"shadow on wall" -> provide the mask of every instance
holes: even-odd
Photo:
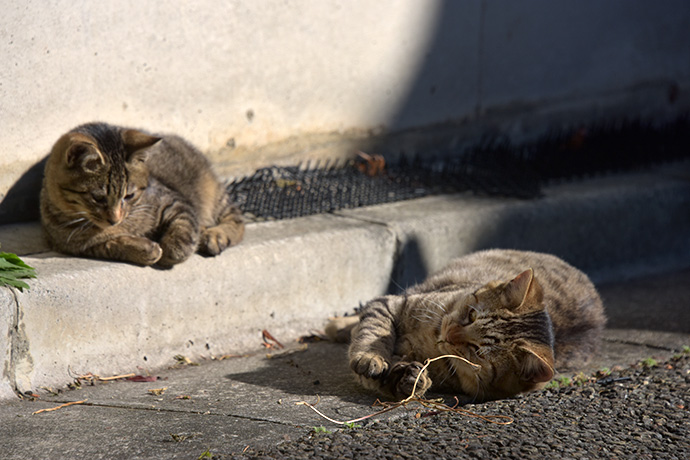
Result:
[[[391,272],[389,284],[386,293],[389,294],[400,294],[407,288],[424,281],[430,273],[421,248],[416,238],[412,238],[405,243],[396,256]]]
[[[47,158],[47,156],[34,165],[22,175],[18,181],[9,189],[5,197],[0,202],[0,225],[13,223],[40,220],[39,198],[43,175],[43,172]]]
[[[463,2],[442,1],[430,3],[430,7],[437,8],[437,22],[428,49],[415,76],[407,95],[388,124],[393,131],[431,124],[444,119],[457,119],[459,113],[471,115],[475,111],[477,103],[477,87],[478,52],[477,45],[479,36],[481,1]],[[37,220],[40,216],[38,207],[44,160],[30,168],[10,189],[7,194],[0,202],[0,224]],[[385,150],[386,145],[378,145],[371,150]]]
[[[474,117],[478,113],[480,101],[480,76],[481,36],[483,32],[485,1],[460,2],[448,0],[437,3],[436,24],[423,59],[404,99],[400,104],[388,125],[391,132],[417,127],[423,127],[444,122],[453,122]]]
[[[687,2],[670,2],[654,6],[644,2],[585,2],[573,3],[533,2],[533,13],[522,4],[500,1],[457,2],[446,0],[438,4],[437,23],[426,52],[407,94],[388,124],[390,135],[417,127],[429,127],[431,135],[412,148],[422,154],[455,151],[461,129],[470,128],[464,135],[480,135],[499,126],[515,126],[526,130],[540,128],[530,125],[529,117],[542,110],[555,112],[536,121],[553,124],[566,121],[595,121],[617,116],[635,117],[647,114],[647,102],[664,114],[682,113],[689,101],[669,96],[668,87],[680,91],[675,79],[686,83],[690,66],[681,57],[688,53],[677,46],[690,38],[690,9]],[[664,234],[665,225],[687,225],[687,219],[658,211],[653,224],[642,232],[653,243],[640,245],[640,225],[629,210],[613,204],[610,209],[603,209],[593,202],[591,212],[584,210],[568,219],[537,225],[527,206],[516,205],[475,243],[472,250],[500,247],[553,253],[587,272],[591,272],[653,261],[656,252],[667,254],[671,244],[687,250],[680,242],[653,241],[652,234]],[[401,249],[392,272],[388,293],[396,293],[424,279],[429,273],[424,254],[417,241],[412,240]],[[384,137],[380,143],[368,146],[369,152],[394,157],[405,152],[405,147]],[[434,127],[447,122],[450,132],[439,129],[434,137]],[[448,260],[463,254],[447,254]],[[501,115],[508,125],[499,124]]]

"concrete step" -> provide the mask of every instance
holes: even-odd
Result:
[[[215,258],[196,256],[168,271],[119,263],[67,257],[46,250],[37,224],[0,227],[1,250],[19,253],[39,274],[25,293],[0,287],[0,358],[3,370],[0,385],[0,398],[13,398],[16,392],[65,385],[77,374],[93,373],[103,376],[133,371],[140,367],[151,369],[165,367],[177,353],[195,359],[255,349],[265,328],[277,337],[292,339],[322,327],[329,316],[350,311],[360,303],[385,292],[396,291],[442,267],[453,257],[489,247],[528,249],[554,253],[590,274],[597,283],[690,266],[690,183],[687,163],[640,173],[613,176],[546,187],[543,199],[525,200],[480,197],[467,194],[434,197],[289,220],[248,224],[245,242]]]

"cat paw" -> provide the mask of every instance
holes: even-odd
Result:
[[[422,397],[431,386],[432,382],[426,370],[422,371],[423,365],[418,362],[397,362],[391,369],[387,377],[385,383],[391,390],[394,395],[399,398],[406,398],[412,395],[413,391],[416,397]]]
[[[387,371],[389,366],[387,361],[378,354],[369,352],[361,352],[354,355],[350,360],[350,368],[357,374],[368,378],[377,379],[383,376]]]
[[[144,266],[149,266],[158,262],[161,258],[163,254],[163,250],[159,244],[146,238],[128,236],[124,236],[119,238],[108,241],[99,249],[99,253],[94,251],[94,255],[116,260],[122,260]]]
[[[206,255],[215,256],[219,254],[228,247],[233,244],[229,235],[221,229],[217,227],[212,227],[202,231],[199,247],[199,252]]]
[[[152,265],[158,262],[161,258],[163,254],[163,250],[158,243],[151,241],[151,244],[148,249],[145,253],[142,260],[142,265]]]
[[[163,252],[162,256],[158,262],[157,265],[163,268],[169,268],[188,259],[196,250],[198,242],[198,233],[186,233],[181,231],[179,232],[166,234],[161,240],[160,244]]]
[[[158,261],[157,265],[163,268],[170,268],[174,265],[182,262],[186,260],[193,252],[193,251],[178,247],[162,251],[162,255]]]

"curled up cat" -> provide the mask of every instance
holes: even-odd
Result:
[[[244,225],[240,211],[230,200],[223,186],[212,171],[209,161],[197,149],[180,137],[171,135],[157,136],[142,131],[101,123],[88,123],[75,128],[62,136],[54,145],[46,163],[40,199],[41,217],[44,232],[51,247],[60,252],[73,255],[123,261],[145,266],[156,264],[161,267],[170,267],[185,260],[196,251],[208,255],[217,255],[225,249],[240,242],[244,232]]]
[[[510,250],[487,250],[460,257],[422,283],[400,294],[377,298],[366,304],[353,321],[348,355],[350,366],[364,387],[398,399],[410,396],[417,380],[416,396],[422,396],[429,389],[460,394],[475,402],[503,398],[540,388],[553,377],[555,369],[583,363],[596,353],[606,320],[601,300],[595,288],[585,274],[555,256],[540,253]],[[434,361],[422,372],[424,360],[454,354],[478,366],[458,359],[446,358]],[[347,329],[347,324],[330,323],[326,331],[332,336]]]

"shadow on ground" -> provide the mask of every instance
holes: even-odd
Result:
[[[247,372],[233,373],[224,376],[231,381],[275,389],[293,395],[307,395],[336,396],[346,402],[370,404],[375,400],[376,396],[363,390],[357,384],[348,366],[346,345],[323,342],[310,344],[306,349],[293,349],[286,352],[279,352],[269,353],[271,358],[262,360],[262,365]]]

